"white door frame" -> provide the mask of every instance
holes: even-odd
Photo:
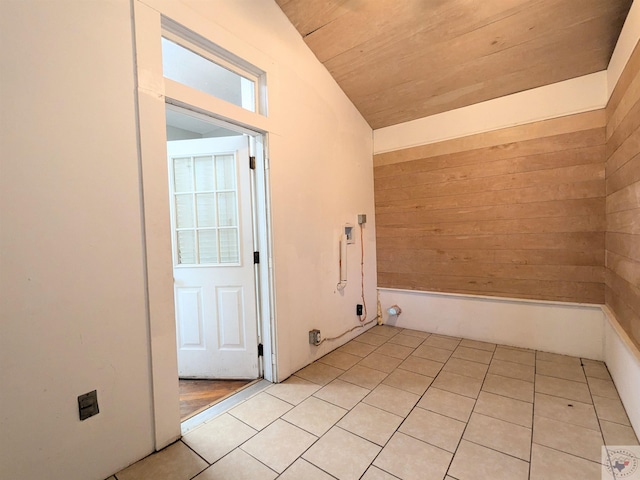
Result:
[[[261,255],[259,301],[260,314],[262,318],[262,341],[264,348],[264,379],[278,381],[276,366],[276,336],[273,271],[272,262],[270,205],[269,199],[268,134],[273,128],[272,123],[265,115],[254,113],[163,78],[161,43],[163,21],[170,18],[202,35],[229,51],[237,41],[177,2],[159,2],[155,9],[149,6],[148,1],[132,0],[135,50],[136,80],[136,107],[138,142],[143,233],[142,244],[147,295],[147,306],[151,381],[149,387],[152,401],[155,447],[158,451],[181,437],[180,424],[175,321],[173,290],[173,270],[169,205],[168,169],[166,159],[166,131],[165,108],[168,103],[205,113],[210,117],[221,119],[263,135],[264,145],[256,150],[256,191],[260,213],[258,225],[261,231],[258,239]],[[278,75],[271,66],[263,67],[264,55],[247,55],[243,52],[245,59],[260,68],[273,78]]]
[[[268,134],[239,124],[229,119],[224,119],[212,112],[206,112],[197,106],[186,104],[182,101],[165,96],[166,107],[178,111],[187,111],[191,115],[212,123],[244,133],[252,137],[249,155],[255,157],[255,169],[251,171],[252,195],[252,210],[255,216],[254,222],[254,244],[255,250],[260,252],[261,261],[256,266],[256,299],[258,330],[258,338],[263,347],[264,354],[261,358],[259,368],[260,376],[269,381],[276,382],[275,339],[275,322],[273,304],[273,285],[271,233],[268,160],[267,150],[268,140]],[[165,115],[162,120],[166,122]],[[269,322],[264,321],[269,318]]]

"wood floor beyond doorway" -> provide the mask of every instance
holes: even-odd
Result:
[[[181,379],[179,381],[180,409],[181,421],[185,420],[243,388],[254,381],[252,380],[203,380]]]

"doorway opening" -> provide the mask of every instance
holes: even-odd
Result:
[[[193,379],[179,378],[180,405],[180,421],[183,422],[226,399],[238,392],[258,381],[259,380],[223,380]]]
[[[269,292],[268,285],[264,287],[259,259],[261,248],[266,246],[266,189],[264,174],[263,135],[214,117],[173,105],[166,104],[167,159],[168,165],[176,330],[181,418],[182,422],[253,384],[265,375],[263,337],[270,339],[270,321],[263,325],[261,314],[266,300],[261,294]]]

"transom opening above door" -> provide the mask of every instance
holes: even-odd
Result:
[[[242,108],[266,116],[266,95],[265,72],[192,32],[165,19],[162,37],[162,64],[164,77]]]

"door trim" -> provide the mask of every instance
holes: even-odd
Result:
[[[171,233],[169,215],[168,172],[166,158],[165,83],[162,73],[162,54],[161,50],[162,16],[167,16],[186,26],[202,24],[203,20],[177,4],[166,4],[161,8],[155,9],[138,0],[132,0],[135,73],[135,111],[137,122],[139,177],[141,216],[141,250],[144,255],[144,262],[140,267],[145,271],[148,333],[150,414],[153,422],[152,442],[157,451],[181,438],[180,423],[175,320],[174,311]],[[263,157],[257,184],[263,189],[264,205],[259,207],[265,212],[260,247],[264,261],[260,270],[261,287],[260,292],[265,360],[264,378],[274,382],[278,380],[275,364],[277,358],[273,271],[272,262],[272,239],[269,196],[268,134],[273,128],[273,119],[244,111],[243,116],[237,123],[242,127],[254,126],[254,132],[263,135]],[[230,108],[221,101],[204,103],[216,107],[205,112],[216,111],[220,114],[212,117],[231,121],[238,109]],[[261,68],[277,87],[278,72],[273,62]],[[228,37],[220,37],[216,28],[207,28],[214,36],[213,40],[224,48]],[[190,105],[194,103],[175,95],[168,102]],[[251,55],[258,64],[263,63],[265,58],[262,52],[259,56]],[[187,92],[190,99],[196,98],[194,92]]]

